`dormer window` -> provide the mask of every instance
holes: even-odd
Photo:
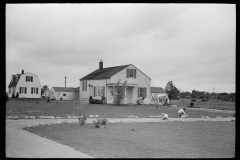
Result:
[[[31,76],[26,76],[26,82],[33,82],[33,77]]]

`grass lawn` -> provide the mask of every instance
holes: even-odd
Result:
[[[196,122],[155,122],[149,123],[108,123],[105,128],[95,128],[93,124],[85,124],[83,127],[76,124],[60,124],[45,126],[40,126],[27,128],[28,131],[38,134],[63,144],[68,145],[84,153],[86,153],[97,158],[153,158],[160,157],[168,158],[166,157],[175,158],[214,158],[235,157],[235,121],[227,122],[204,122],[198,121]]]
[[[176,103],[178,107],[176,108],[171,107],[167,106],[164,107],[160,105],[157,111],[154,105],[123,105],[119,106],[113,105],[104,105],[94,104],[80,105],[79,102],[63,101],[53,101],[47,104],[45,100],[38,101],[28,100],[23,101],[21,100],[10,100],[6,105],[6,116],[37,116],[35,117],[42,116],[61,116],[65,117],[70,115],[73,116],[79,116],[80,111],[88,116],[91,115],[99,115],[100,117],[104,115],[109,118],[125,118],[131,115],[137,116],[140,118],[148,118],[154,115],[159,115],[165,113],[169,114],[169,117],[174,118],[178,117],[177,112],[180,108],[187,106],[187,102],[183,102],[179,103],[178,101],[173,101],[172,104]],[[217,112],[202,110],[193,110],[187,109],[186,112],[193,118],[199,118],[203,116],[207,116],[211,118],[215,118],[217,116],[224,117],[228,117],[233,115],[233,113],[227,112]],[[230,103],[229,101],[225,103]]]
[[[231,102],[224,101],[218,100],[210,100],[206,102],[202,102],[201,99],[196,99],[196,102],[194,102],[194,107],[210,109],[227,110],[235,110],[235,103]],[[182,99],[178,100],[173,100],[169,102],[172,104],[174,104],[179,106],[180,107],[185,107],[190,106],[191,99]]]

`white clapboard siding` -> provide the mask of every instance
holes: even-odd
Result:
[[[50,99],[54,99],[59,100],[62,98],[62,100],[76,100],[77,99],[76,94],[75,92],[56,92],[53,87],[50,91]],[[63,96],[63,94],[66,94],[66,96]]]
[[[18,82],[16,88],[16,92],[14,93],[20,93],[19,91],[20,87],[27,87],[27,92],[26,94],[24,93],[19,94],[19,98],[25,97],[26,98],[41,98],[41,86],[38,76],[34,74],[30,73],[24,73],[26,74],[22,74]],[[38,94],[34,93],[35,94],[31,94],[31,89],[32,87],[37,88],[38,88]],[[33,82],[26,82],[26,76],[32,76],[33,78]]]

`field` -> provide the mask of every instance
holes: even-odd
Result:
[[[175,118],[178,117],[177,112],[180,108],[185,108],[190,102],[190,100],[176,101],[171,101],[172,104],[176,104],[178,106],[177,108],[166,106],[159,106],[158,110],[154,105],[123,105],[119,106],[113,105],[107,105],[93,104],[81,105],[76,101],[51,101],[51,103],[46,103],[46,99],[42,99],[38,100],[34,99],[26,100],[25,101],[17,99],[11,99],[6,105],[6,116],[36,116],[36,118],[40,116],[60,116],[64,117],[71,116],[78,116],[80,113],[88,115],[96,115],[103,116],[111,118],[125,118],[131,115],[137,116],[140,118],[148,118],[154,115],[159,115],[165,113],[169,114],[169,117]],[[195,109],[190,108],[185,111],[193,118],[199,118],[203,116],[207,116],[211,118],[215,118],[216,116],[225,117],[233,116],[233,112],[218,112]],[[228,102],[224,102],[229,104],[222,103],[221,106],[226,110],[235,110],[235,104]],[[203,106],[200,108],[204,108],[205,104],[210,105],[211,102],[201,102],[196,104],[196,106]],[[218,104],[219,109],[220,104]]]
[[[235,121],[225,122],[198,122],[180,122],[136,123],[108,123],[105,128],[96,128],[91,124],[86,124],[82,126],[75,124],[61,124],[47,126],[29,127],[28,130],[39,135],[66,145],[68,145],[80,151],[96,158],[218,158],[235,157]]]

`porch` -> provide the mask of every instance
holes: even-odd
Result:
[[[126,87],[125,92],[124,104],[135,104],[135,100],[137,97],[137,88],[138,84],[133,84],[127,83]],[[113,96],[111,95],[111,91],[113,91],[113,87],[118,83],[110,83],[106,84],[106,95],[107,103],[109,104],[113,103]],[[121,87],[123,83],[120,83],[120,85]]]

